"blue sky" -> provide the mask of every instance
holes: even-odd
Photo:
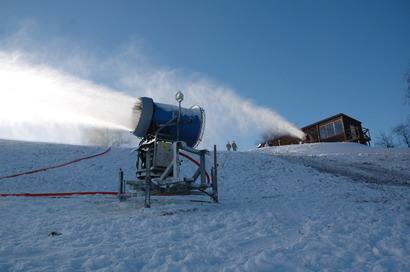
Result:
[[[118,45],[131,40],[138,41],[150,61],[161,66],[203,74],[212,79],[235,89],[241,96],[249,98],[256,103],[273,109],[298,126],[303,126],[334,114],[342,112],[357,118],[376,135],[381,130],[387,130],[405,118],[409,112],[409,106],[404,105],[405,73],[410,64],[410,1],[404,1],[91,1],[10,1],[0,0],[0,39],[12,35],[23,21],[35,21],[41,30],[40,38],[46,41],[51,37],[65,36],[80,47],[94,50],[96,54],[108,54],[116,49]]]

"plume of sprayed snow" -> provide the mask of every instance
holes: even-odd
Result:
[[[4,49],[0,48],[0,138],[46,141],[86,144],[83,127],[95,127],[128,130],[133,130],[130,112],[136,97],[145,96],[151,97],[157,102],[175,104],[174,95],[179,89],[185,93],[184,107],[199,105],[205,109],[207,119],[202,147],[208,147],[212,144],[224,145],[228,140],[235,140],[242,146],[251,147],[261,134],[268,132],[274,135],[290,135],[302,139],[305,134],[274,111],[257,105],[249,100],[239,96],[234,90],[209,80],[203,75],[188,74],[175,70],[153,67],[144,57],[134,43],[120,48],[110,56],[99,57],[65,44],[54,42],[45,51],[45,46],[30,46],[34,43],[29,38],[24,28],[7,41],[8,46]],[[19,53],[13,53],[16,48],[21,48]],[[92,82],[103,82],[105,86],[99,85]]]
[[[131,90],[136,89],[140,90],[140,95],[145,96],[154,97],[155,100],[175,105],[174,94],[177,90],[182,90],[185,95],[184,106],[198,105],[204,108],[206,112],[206,119],[205,136],[202,145],[209,146],[215,143],[222,146],[229,140],[235,140],[250,145],[249,139],[255,140],[262,134],[268,132],[273,135],[279,136],[284,135],[290,135],[303,140],[304,133],[278,114],[270,109],[259,106],[249,100],[244,99],[228,88],[214,83],[203,78],[199,79],[187,79],[180,76],[176,72],[170,71],[157,71],[148,76],[146,75],[142,77],[135,74],[123,74],[121,78],[124,90]]]
[[[106,128],[120,130],[131,130],[131,119],[130,112],[134,99],[124,94],[119,93],[107,88],[57,71],[49,67],[32,65],[24,61],[19,53],[8,53],[0,52],[0,138],[71,143],[85,143],[84,128]]]

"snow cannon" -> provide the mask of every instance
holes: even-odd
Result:
[[[136,136],[142,138],[154,138],[172,142],[179,141],[184,141],[188,147],[196,147],[200,142],[203,136],[205,117],[204,110],[198,106],[194,106],[190,108],[182,108],[178,106],[159,103],[154,102],[152,98],[146,97],[142,97],[138,99],[133,108],[132,118],[135,122],[132,126],[136,128],[132,133]]]
[[[214,202],[218,202],[217,169],[218,168],[216,147],[214,144],[213,161],[208,168],[206,156],[210,154],[209,150],[196,148],[202,139],[205,123],[205,117],[204,110],[198,106],[187,108],[180,107],[184,97],[181,92],[177,92],[175,96],[178,106],[153,102],[153,98],[143,97],[139,98],[132,109],[133,135],[142,138],[137,149],[136,172],[136,178],[131,180],[124,180],[124,172],[120,169],[118,177],[118,196],[121,202],[132,196],[145,195],[145,207],[149,208],[151,204],[151,196],[200,195],[211,197]],[[192,163],[197,169],[189,174],[181,170],[182,163]]]

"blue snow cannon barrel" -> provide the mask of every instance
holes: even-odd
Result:
[[[131,133],[138,137],[152,137],[156,136],[160,139],[171,141],[177,141],[177,131],[176,118],[178,115],[179,108],[178,106],[159,103],[154,103],[153,98],[144,97],[140,97],[134,106],[133,111],[133,118],[135,130]],[[190,147],[195,147],[201,140],[204,128],[204,120],[205,122],[204,110],[198,106],[194,106],[190,108],[181,108],[181,112],[179,130],[179,140],[185,142]]]

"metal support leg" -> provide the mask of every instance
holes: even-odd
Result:
[[[218,172],[217,153],[217,149],[215,144],[214,147],[213,154],[214,164],[212,170],[213,177],[212,180],[212,192],[214,201],[218,203],[219,202],[218,193]]]
[[[124,174],[122,169],[120,167],[118,177],[118,195],[119,201],[124,201],[125,199],[125,189]]]
[[[205,152],[201,152],[200,155],[200,166],[201,182],[201,186],[204,187],[206,186],[206,179],[205,156]]]
[[[150,175],[151,161],[151,156],[150,151],[149,149],[146,153],[146,170],[145,189],[145,208],[150,208],[151,206],[150,196],[151,190],[151,179]]]
[[[180,142],[175,142],[173,145],[173,155],[174,159],[173,170],[173,176],[175,180],[178,180],[179,178],[179,148]]]

